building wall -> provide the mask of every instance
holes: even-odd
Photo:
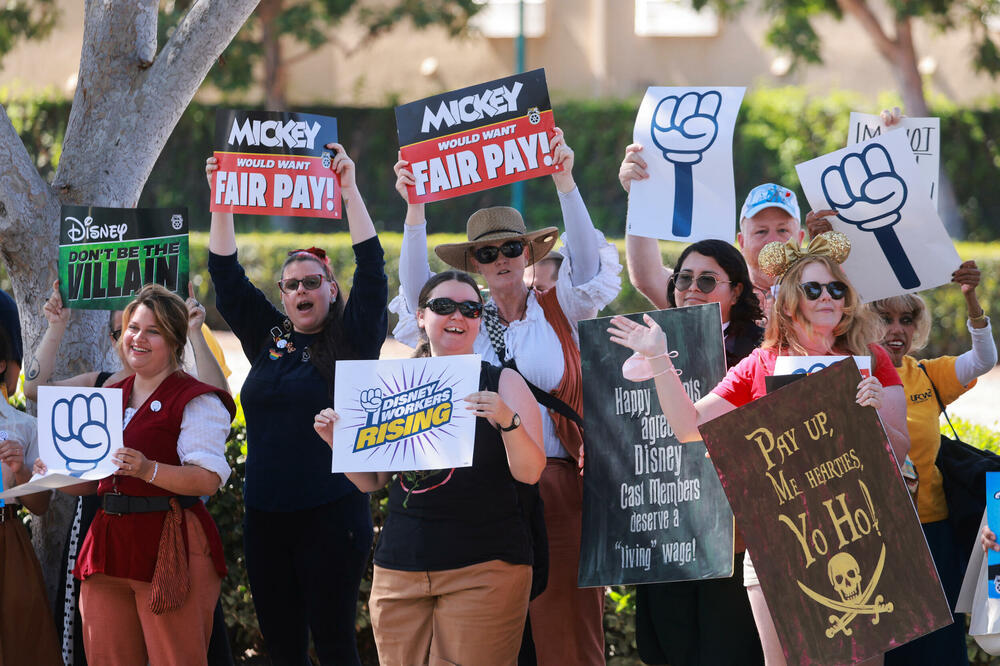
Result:
[[[868,37],[852,19],[820,21],[818,27],[823,39],[824,65],[806,67],[779,77],[771,72],[778,53],[763,42],[768,20],[751,7],[730,22],[721,21],[715,37],[644,37],[634,34],[635,0],[545,0],[546,30],[542,37],[526,39],[526,67],[545,67],[553,99],[639,95],[648,85],[805,85],[819,92],[832,88],[849,88],[874,98],[878,93],[897,88],[891,70],[874,49]],[[349,24],[335,27],[331,44],[301,60],[290,73],[289,104],[325,103],[359,105],[389,105],[507,75],[514,70],[514,39],[472,35],[451,40],[441,29],[418,31],[404,25],[348,56],[334,41],[350,49],[362,39],[360,29]],[[55,34],[43,42],[24,44],[4,59],[0,85],[21,94],[49,90],[64,95],[73,88],[82,40],[83,4],[77,0],[61,0],[62,18]],[[920,24],[915,32],[920,57],[931,56],[938,64],[928,90],[962,104],[1000,92],[1000,84],[985,75],[976,75],[971,64],[971,46],[964,29],[945,34]],[[421,73],[421,66],[433,57],[438,65],[432,73]],[[289,42],[285,52],[295,55],[302,47]],[[219,98],[206,90],[204,102]],[[261,98],[258,90],[250,98]]]

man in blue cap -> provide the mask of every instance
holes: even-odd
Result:
[[[766,183],[757,186],[750,191],[741,209],[737,239],[748,266],[750,277],[765,313],[771,298],[771,288],[774,283],[774,279],[761,272],[758,263],[759,252],[766,244],[773,241],[784,242],[794,236],[801,245],[805,233],[801,226],[799,205],[795,193],[789,189],[775,183]]]

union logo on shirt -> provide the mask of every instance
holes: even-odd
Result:
[[[909,397],[911,403],[918,404],[922,403],[930,399],[933,396],[932,389],[929,389],[923,392],[912,394]]]

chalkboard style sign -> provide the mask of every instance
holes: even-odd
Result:
[[[632,352],[608,340],[609,317],[579,322],[584,389],[585,457],[582,539],[578,582],[581,587],[731,577],[733,562],[733,516],[715,471],[701,442],[679,444],[660,409],[653,379],[636,383],[622,377],[622,365]],[[647,313],[665,330],[670,351],[679,353],[672,363],[681,370],[681,381],[694,400],[708,393],[725,375],[724,350],[719,307],[712,304]],[[641,323],[642,313],[627,316]]]

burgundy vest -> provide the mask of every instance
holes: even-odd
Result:
[[[112,516],[99,509],[82,544],[73,575],[82,580],[96,573],[148,582],[152,581],[166,511]],[[180,465],[176,446],[185,406],[192,398],[209,393],[217,394],[233,418],[236,406],[228,393],[201,382],[180,370],[165,378],[133,416],[123,431],[124,446],[140,451],[150,460],[172,465]],[[172,496],[170,492],[134,477],[112,476],[99,481],[98,495],[116,492],[131,496]],[[220,577],[226,574],[222,545],[217,526],[201,501],[188,509],[199,519],[211,549],[212,560]],[[127,407],[135,379],[133,375],[111,387],[123,389],[123,408]],[[182,532],[187,547],[186,527],[182,524]],[[158,401],[159,409],[155,411],[150,407]]]

